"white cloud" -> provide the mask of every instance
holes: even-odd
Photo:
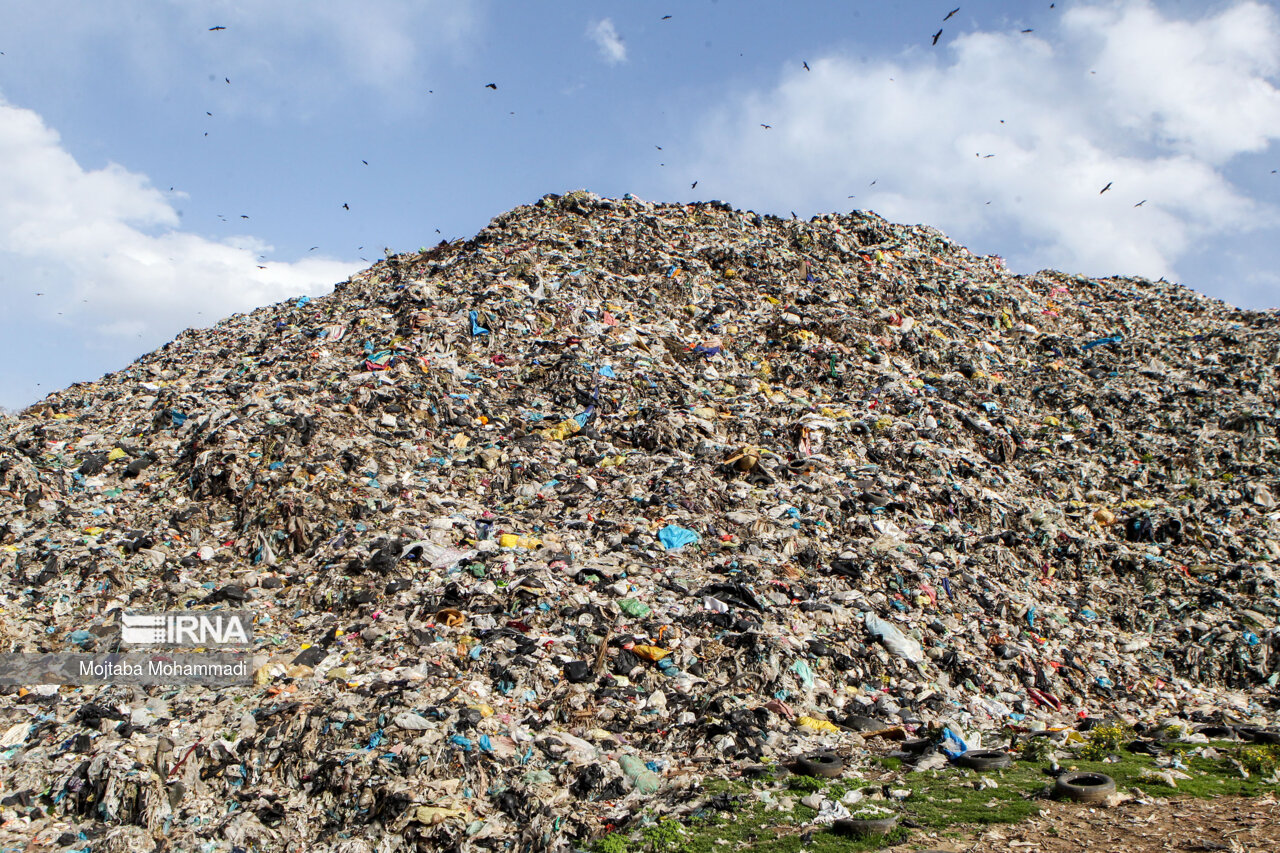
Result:
[[[321,258],[307,258],[294,263],[260,262],[257,257],[271,248],[251,236],[219,242],[177,229],[179,215],[145,177],[114,164],[87,172],[62,148],[59,137],[35,112],[0,101],[0,277],[10,321],[22,316],[81,327],[108,345],[114,336],[154,338],[157,333],[168,335],[187,325],[204,325],[232,313],[298,295],[321,293],[363,265]]]
[[[625,44],[619,36],[611,19],[606,18],[588,27],[588,35],[595,43],[600,51],[602,58],[611,65],[626,61],[627,53]]]
[[[812,72],[788,71],[774,89],[739,97],[708,120],[700,138],[701,155],[687,177],[734,202],[773,210],[870,208],[894,220],[933,224],[972,245],[1014,247],[1006,252],[1019,269],[1055,267],[1092,274],[1176,275],[1177,262],[1217,235],[1276,221],[1275,213],[1228,180],[1222,167],[1236,155],[1263,150],[1280,137],[1280,93],[1273,78],[1280,63],[1280,24],[1271,8],[1245,1],[1192,22],[1169,19],[1146,1],[1080,6],[1064,15],[1060,33],[977,32],[961,35],[943,52],[912,51],[895,61],[859,62],[838,56],[809,62]]]

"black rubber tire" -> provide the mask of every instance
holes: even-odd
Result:
[[[1091,804],[1100,803],[1117,790],[1114,779],[1101,773],[1085,772],[1067,772],[1058,777],[1055,783],[1054,790],[1055,797],[1068,799],[1080,803]]]
[[[920,738],[902,741],[898,746],[898,751],[905,753],[912,756],[919,756],[924,754],[930,747],[935,745],[936,740],[931,738]]]
[[[819,752],[797,759],[794,764],[794,772],[800,775],[822,778],[838,778],[844,770],[844,762],[837,754],[829,752]]]
[[[859,732],[869,732],[882,730],[888,726],[882,721],[870,717],[854,714],[846,717],[842,720],[836,722],[846,728]]]
[[[1192,730],[1196,733],[1202,734],[1211,739],[1222,739],[1235,740],[1238,736],[1234,728],[1224,725],[1205,725],[1203,726],[1197,726]]]
[[[833,829],[838,834],[859,837],[885,834],[894,829],[898,823],[899,816],[895,814],[884,818],[867,820],[854,818],[838,819],[834,822]]]
[[[1263,729],[1251,726],[1247,727],[1236,727],[1236,732],[1243,740],[1254,743],[1265,744],[1271,744],[1280,743],[1280,731]]]
[[[1012,765],[1012,760],[1008,753],[1001,750],[971,750],[962,754],[956,759],[956,763],[964,767],[979,771],[1006,769]]]

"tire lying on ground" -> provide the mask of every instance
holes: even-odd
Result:
[[[830,752],[819,752],[797,759],[794,764],[794,770],[798,775],[802,775],[825,778],[835,778],[840,775],[844,768],[843,760],[837,755]]]
[[[1011,766],[1012,761],[1008,753],[1000,750],[970,750],[957,757],[956,762],[961,766],[980,771],[1001,769],[1005,769]]]
[[[1057,778],[1054,788],[1054,796],[1082,803],[1096,803],[1104,801],[1108,796],[1116,791],[1115,781],[1105,774],[1089,772],[1067,772]]]

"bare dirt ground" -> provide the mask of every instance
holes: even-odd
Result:
[[[1100,853],[1164,853],[1170,851],[1230,851],[1234,853],[1280,853],[1280,803],[1275,796],[1249,798],[1195,799],[1171,799],[1148,805],[1126,803],[1111,809],[1047,801],[1041,815],[1018,824],[976,830],[963,840],[939,839],[936,843],[917,838],[893,849],[894,853],[929,850],[950,851],[957,853],[1078,853],[1091,850]]]

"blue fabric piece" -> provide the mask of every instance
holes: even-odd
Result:
[[[1099,346],[1115,343],[1123,341],[1123,335],[1117,334],[1090,342],[1083,345],[1082,349],[1086,351]]]
[[[474,310],[469,312],[469,317],[472,335],[477,336],[489,333],[489,330],[479,325],[478,320],[478,312]]]
[[[700,541],[700,535],[694,531],[671,524],[659,530],[659,538],[665,550],[674,550]]]
[[[968,750],[967,745],[959,735],[948,727],[945,727],[940,744],[942,750],[948,757],[953,760]]]
[[[464,752],[470,752],[473,748],[473,742],[464,736],[455,734],[449,739],[452,743],[462,748]]]
[[[609,378],[616,378],[616,374],[611,366],[605,365],[598,368],[599,375]]]

